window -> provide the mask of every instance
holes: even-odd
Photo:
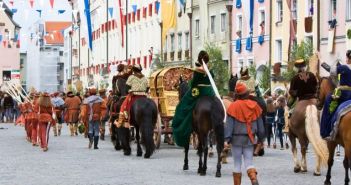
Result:
[[[237,30],[237,31],[241,31],[242,33],[243,21],[241,13],[240,15],[237,15],[237,24],[236,22],[237,26],[236,24]]]
[[[171,52],[173,52],[175,48],[174,47],[174,34],[171,34],[170,38],[171,40]]]
[[[351,20],[351,0],[346,0],[346,20]]]
[[[283,4],[282,0],[278,0],[276,1],[277,5],[277,13],[276,11],[277,15],[276,19],[277,23],[284,21],[283,20]]]
[[[225,32],[226,30],[226,13],[222,13],[221,16],[221,32]]]
[[[275,63],[283,62],[282,61],[282,41],[280,40],[276,40],[276,61]]]
[[[305,38],[305,42],[309,44],[313,45],[313,36],[306,36]]]
[[[198,18],[196,21],[195,19],[195,37],[199,37],[200,21]]]
[[[259,20],[258,22],[259,26],[258,24],[259,30],[262,32],[259,34],[264,35],[265,33],[265,18],[266,20],[265,10],[259,10],[259,15],[258,20]]]
[[[249,58],[247,61],[247,66],[253,66],[254,64],[254,59],[253,58]]]
[[[215,19],[216,17],[215,16],[211,16],[211,34],[215,34]]]
[[[306,12],[307,10],[307,15],[309,16],[313,16],[314,12],[314,0],[308,0],[307,4],[308,2],[306,9],[307,7]]]
[[[243,59],[238,59],[239,68],[241,68],[245,65],[244,64]],[[241,69],[239,69],[239,70],[240,70]]]
[[[297,15],[298,11],[297,13],[298,8],[297,5],[297,0],[292,0],[291,2],[291,6],[292,18],[295,20],[297,20],[298,14]]]
[[[178,33],[178,51],[181,51],[182,49],[182,33]]]
[[[189,48],[189,32],[185,33],[185,49],[188,50]]]
[[[337,5],[337,1],[335,0],[330,0],[330,7],[329,16],[329,20],[337,19],[336,18]]]

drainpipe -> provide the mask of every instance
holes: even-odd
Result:
[[[269,72],[269,85],[270,91],[269,95],[273,94],[272,93],[272,57],[271,59],[272,53],[272,33],[273,25],[276,25],[274,24],[273,23],[273,15],[272,17],[273,11],[272,6],[272,2],[271,0],[269,4],[270,12],[269,10],[270,14],[270,23],[269,40],[269,60],[268,64]]]
[[[317,5],[317,12],[316,10],[317,14],[317,50],[319,53],[320,49],[320,29],[318,28],[322,28],[319,26],[321,26],[320,21],[321,21],[320,6],[320,4],[321,6],[320,1],[316,1]],[[319,76],[320,72],[320,59],[318,59],[318,65],[317,76]]]
[[[193,29],[193,22],[192,18],[193,10],[193,0],[191,0],[191,4],[190,11],[188,14],[189,19],[190,23],[189,38],[189,43],[190,41],[189,46],[190,44],[189,53],[189,57],[191,62],[191,66],[192,68],[194,67],[193,63],[193,59],[192,55],[194,54],[192,54],[193,48],[193,41],[192,43],[193,35],[192,33]]]
[[[126,9],[125,13],[126,11],[125,15],[126,13],[126,19],[125,21],[126,25],[125,23],[126,31],[126,63],[128,63],[128,17],[129,19],[128,14],[128,0],[124,1],[126,2],[126,6],[125,11]]]
[[[233,2],[231,1],[230,0],[226,6],[227,12],[228,10],[229,24],[229,60],[228,65],[230,74],[232,75],[232,61],[233,63],[232,58],[232,16]]]

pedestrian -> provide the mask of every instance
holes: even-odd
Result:
[[[80,98],[76,96],[74,96],[73,91],[72,93],[71,91],[67,93],[67,96],[65,100],[65,121],[68,125],[69,123],[70,132],[71,136],[78,135],[78,124],[79,118],[78,120],[79,115],[79,111],[81,102]]]
[[[89,95],[90,95],[88,98],[84,99],[83,104],[87,105],[88,111],[87,110],[88,115],[89,125],[89,131],[88,135],[89,139],[89,149],[91,148],[93,143],[94,143],[94,149],[100,149],[98,148],[99,134],[99,129],[101,114],[101,110],[102,98],[96,95],[97,94],[97,90],[95,88],[91,88],[89,91]]]
[[[280,142],[281,148],[282,151],[284,148],[284,135],[283,130],[285,123],[285,111],[286,101],[284,96],[279,96],[277,101],[276,114],[275,113],[276,118],[277,118],[275,123],[276,133],[276,137],[278,136]],[[274,144],[274,148],[276,148],[276,142]],[[276,141],[276,139],[274,140]]]
[[[236,100],[231,104],[227,110],[228,117],[225,126],[225,146],[231,145],[232,149],[232,153],[234,161],[234,166],[233,175],[234,185],[241,185],[242,170],[241,172],[242,162],[242,157],[244,160],[245,168],[247,171],[248,176],[251,181],[252,185],[258,185],[257,175],[257,171],[254,166],[253,162],[254,144],[258,142],[263,143],[265,135],[265,130],[262,118],[261,119],[262,111],[257,102],[249,99],[249,91],[244,83],[238,83],[235,88]],[[257,136],[257,139],[254,137]]]
[[[39,102],[38,104],[40,94],[31,93],[30,95],[30,99],[32,99],[32,102],[27,102],[25,103],[26,111],[26,116],[25,118],[27,126],[29,130],[31,142],[33,146],[38,146],[38,138],[39,116],[38,117],[39,109]]]
[[[60,136],[61,134],[62,125],[63,121],[62,117],[62,113],[64,109],[64,105],[65,103],[62,97],[58,96],[61,94],[59,92],[55,92],[52,97],[51,101],[53,106],[54,106],[54,110],[56,115],[57,123],[58,123],[57,125],[53,127],[54,135],[55,136]]]
[[[88,136],[89,125],[88,112],[88,105],[86,104],[82,103],[80,107],[80,109],[79,120],[83,123],[84,127],[84,137],[87,138]],[[84,95],[84,97],[83,101],[84,103],[84,100],[88,98],[90,96],[88,90]]]
[[[267,147],[270,148],[271,140],[271,139],[273,135],[273,126],[276,112],[275,108],[273,104],[273,99],[272,97],[268,97],[266,101],[267,107],[267,112],[265,125],[265,129],[267,141]]]
[[[3,102],[3,106],[5,110],[5,112],[6,122],[9,123],[13,122],[13,115],[12,113],[14,105],[13,100],[13,98],[6,93],[4,96]]]
[[[51,125],[55,125],[56,124],[53,118],[54,117],[56,116],[55,113],[53,106],[51,102],[50,97],[48,93],[44,93],[40,96],[38,105],[39,115],[39,135],[41,147],[44,152],[46,152],[48,149],[49,132],[50,128]]]

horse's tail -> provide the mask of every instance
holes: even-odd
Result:
[[[312,144],[315,152],[318,157],[320,157],[321,163],[324,166],[328,165],[327,164],[328,158],[329,153],[326,141],[323,140],[320,135],[320,128],[318,116],[318,111],[316,106],[314,105],[308,105],[306,108],[306,112],[305,127],[307,136],[309,140]]]
[[[212,126],[214,130],[216,137],[217,144],[217,148],[223,149],[224,147],[224,125],[223,121],[224,117],[224,112],[223,107],[221,103],[218,99],[219,98],[215,98],[214,102],[212,105],[211,111],[212,110],[213,110],[211,113],[211,118]]]
[[[144,144],[146,150],[145,154],[145,158],[149,158],[153,153],[155,149],[155,144],[153,138],[154,133],[154,129],[157,119],[157,108],[155,104],[152,100],[147,99],[149,102],[147,107],[146,105],[146,109],[142,110],[147,114],[142,115],[150,118],[144,118],[144,122],[140,125],[142,134],[142,140]]]

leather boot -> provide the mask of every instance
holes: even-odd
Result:
[[[242,173],[237,173],[233,172],[233,177],[234,185],[241,185],[241,183]]]
[[[89,143],[88,148],[91,149],[92,148],[93,140],[93,134],[88,133],[90,134],[88,134],[89,139]]]
[[[259,185],[257,178],[257,172],[255,168],[250,168],[252,169],[248,169],[247,172],[248,176],[251,181],[252,185]]]
[[[99,136],[94,136],[94,149],[99,149],[98,146]]]

